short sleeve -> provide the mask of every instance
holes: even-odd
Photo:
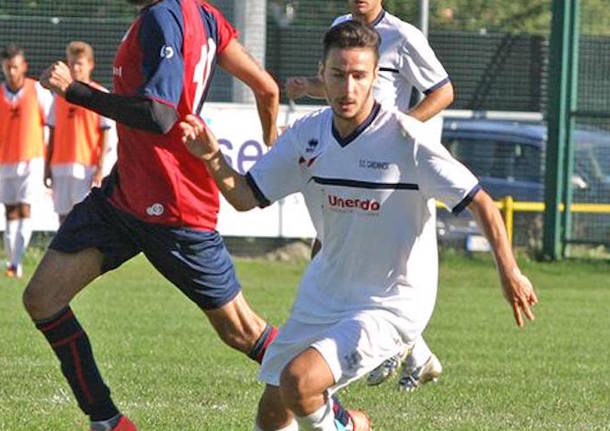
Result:
[[[246,176],[248,182],[259,202],[259,206],[263,207],[284,197],[302,190],[305,183],[305,176],[295,137],[296,133],[290,127],[282,133],[269,152],[264,155],[249,171]]]
[[[203,3],[204,10],[213,16],[217,26],[217,51],[219,54],[223,52],[231,40],[239,37],[239,33],[224,16],[219,10],[207,3]]]
[[[338,16],[339,17],[335,18],[330,27],[331,28],[336,26],[344,22],[349,21],[352,19],[351,13],[346,15]]]
[[[99,129],[103,130],[107,130],[113,127],[114,123],[114,121],[108,118],[104,117],[100,115],[99,118]],[[104,87],[96,83],[93,82],[89,85],[91,85],[103,92],[108,93],[109,91]]]
[[[138,90],[138,94],[177,107],[183,88],[184,62],[182,54],[182,20],[168,9],[159,7],[151,9],[143,15],[138,37],[140,49],[142,50],[142,71],[144,75],[144,82]]]
[[[400,73],[421,92],[427,94],[444,85],[450,81],[447,73],[433,51],[423,33],[414,27],[410,27],[407,35],[403,29],[403,43],[399,49]]]
[[[419,188],[426,198],[433,198],[439,200],[452,209],[453,214],[459,214],[470,202],[480,187],[478,179],[462,164],[454,158],[440,142],[427,143],[415,142],[415,162]]]
[[[45,121],[45,125],[54,128],[55,126],[55,106],[56,102],[54,97],[50,107],[48,115],[46,115]]]
[[[52,93],[48,90],[43,87],[40,83],[36,82],[35,87],[39,104],[43,114],[43,120],[45,124],[51,126],[49,122],[50,117],[54,110],[54,97]]]

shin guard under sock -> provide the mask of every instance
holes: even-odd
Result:
[[[75,317],[70,307],[66,307],[50,319],[35,322],[37,328],[42,332],[53,349],[60,362],[62,373],[68,381],[82,411],[89,416],[92,421],[106,420],[115,416],[119,413],[110,396],[110,391],[103,381],[95,362],[90,344],[86,334]]]

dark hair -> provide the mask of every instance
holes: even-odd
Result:
[[[23,49],[19,46],[13,43],[9,43],[2,51],[0,57],[3,60],[8,60],[12,59],[17,56],[22,56],[25,60],[25,53]]]
[[[378,52],[381,39],[376,30],[370,25],[358,21],[350,20],[334,26],[326,32],[323,41],[323,63],[327,58],[329,51],[334,48],[371,48],[375,53],[376,65],[379,58]]]

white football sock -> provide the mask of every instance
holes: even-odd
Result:
[[[19,220],[7,220],[4,235],[4,247],[6,255],[7,265],[12,265],[12,263],[15,246]]]
[[[31,236],[32,232],[32,226],[30,217],[17,220],[19,221],[17,229],[15,245],[12,256],[12,264],[16,267],[20,266],[30,241]]]
[[[416,367],[419,367],[425,364],[431,356],[432,352],[424,340],[422,336],[421,336],[416,339],[413,347],[409,357],[409,365]]]
[[[324,405],[314,412],[307,416],[301,417],[295,415],[295,418],[299,426],[299,430],[310,431],[336,431],[335,418],[332,406],[332,402],[330,398]]]

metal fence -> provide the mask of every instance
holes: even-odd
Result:
[[[550,1],[544,1],[525,12],[541,14],[540,24],[535,32],[526,33],[518,26],[511,27],[522,15],[502,19],[505,24],[491,23],[482,29],[473,29],[465,13],[455,12],[460,18],[443,26],[440,17],[431,23],[429,40],[456,85],[456,98],[452,109],[546,112],[549,75],[558,72],[549,69]],[[25,47],[32,76],[37,76],[45,65],[64,55],[64,48],[69,41],[78,39],[90,42],[95,49],[96,59],[95,79],[111,88],[111,64],[115,49],[134,16],[133,8],[118,0],[67,0],[52,2],[5,1],[0,1],[0,45],[15,41]],[[315,73],[322,35],[336,16],[346,12],[346,0],[267,0],[266,31],[265,46],[265,66],[281,82],[288,76]],[[580,52],[576,128],[610,134],[610,35],[610,20],[595,13],[599,0],[582,0]],[[610,203],[610,147],[602,142],[580,142],[575,150],[575,165],[588,175],[584,178],[575,178],[574,202]],[[573,238],[585,242],[610,241],[609,215],[571,214],[574,228]],[[215,75],[209,97],[211,101],[233,101],[233,81],[222,72]],[[231,21],[238,18],[238,9],[245,3],[237,0],[215,0],[216,4]],[[523,231],[534,231],[534,240],[539,239],[541,230],[536,223],[524,222]],[[414,10],[394,1],[387,3],[399,12]],[[441,1],[434,6],[438,13],[447,14],[442,9]],[[401,15],[404,20],[415,21],[418,17]],[[491,1],[478,3],[492,5]],[[516,238],[521,235],[517,227]]]

